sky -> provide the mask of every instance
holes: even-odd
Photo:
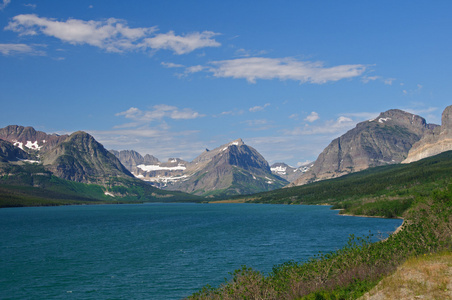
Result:
[[[293,166],[314,160],[329,143],[361,122],[377,117],[379,113],[396,108],[420,115],[430,123],[441,124],[441,112],[452,103],[452,1],[385,1],[302,1],[218,1],[154,0],[114,1],[0,0],[0,127],[11,125],[31,126],[44,132],[64,134],[82,130],[91,134],[108,149],[137,151],[143,155],[151,154],[163,161],[176,157],[190,161],[207,149],[212,149],[239,138],[262,154],[269,163],[284,162]]]

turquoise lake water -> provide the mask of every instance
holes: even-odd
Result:
[[[325,206],[242,204],[143,204],[139,205],[104,205],[16,208],[0,209],[0,299],[181,299],[200,289],[207,284],[218,287],[230,273],[244,265],[266,273],[270,272],[273,266],[290,260],[301,261],[306,260],[321,251],[325,253],[336,250],[346,244],[351,233],[360,236],[380,232],[387,236],[401,224],[402,220],[342,216]]]

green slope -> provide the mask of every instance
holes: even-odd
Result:
[[[248,201],[276,203],[308,203],[312,204],[327,203],[353,207],[358,209],[372,204],[379,214],[391,210],[387,203],[399,206],[398,214],[403,214],[404,222],[400,231],[384,240],[374,243],[370,243],[370,237],[351,237],[347,245],[343,248],[330,253],[322,253],[304,262],[291,261],[277,266],[267,275],[245,266],[231,274],[232,278],[215,288],[208,285],[188,299],[350,299],[357,299],[373,288],[381,279],[391,274],[410,257],[424,257],[432,253],[452,252],[452,151],[406,165],[397,165],[372,169],[335,179],[303,186],[263,193],[244,199]]]
[[[445,187],[452,182],[452,150],[429,158],[409,164],[400,164],[373,168],[334,179],[327,180],[301,186],[286,188],[258,194],[241,198],[248,202],[283,204],[332,204],[336,208],[341,208],[350,213],[368,215],[373,215],[389,217],[401,216],[404,211],[409,207],[416,196],[426,195],[432,190]]]
[[[56,205],[76,204],[99,203],[115,203],[148,202],[201,201],[201,198],[191,195],[179,192],[163,191],[153,187],[146,183],[134,178],[125,178],[111,177],[107,179],[105,185],[87,184],[65,180],[54,176],[41,165],[37,164],[21,163],[23,164],[0,163],[0,207],[27,206]]]

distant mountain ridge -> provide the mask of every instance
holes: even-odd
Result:
[[[157,191],[155,187],[166,190],[162,195],[174,191],[179,191],[205,197],[223,197],[269,191],[286,186],[294,186],[337,177],[376,166],[411,162],[452,149],[452,105],[443,111],[441,126],[427,123],[422,117],[396,109],[392,109],[382,113],[375,119],[359,123],[345,134],[333,140],[319,155],[316,161],[295,169],[283,163],[277,163],[270,166],[263,156],[255,149],[245,144],[242,139],[235,140],[211,150],[207,149],[191,162],[185,161],[178,158],[171,158],[166,162],[161,162],[155,157],[148,154],[144,156],[133,150],[108,151],[90,135],[81,131],[66,135],[48,134],[30,127],[11,125],[0,129],[0,175],[5,176],[14,175],[15,166],[20,166],[28,163],[43,166],[38,173],[55,176],[65,180],[100,185],[104,187],[106,195],[116,195],[109,191],[112,187],[136,185],[150,191]],[[142,180],[155,186],[142,185]],[[123,190],[118,196],[128,192]]]
[[[245,144],[241,138],[211,150],[206,150],[191,162],[184,161],[176,158],[169,159],[167,163],[162,163],[157,160],[148,165],[144,163],[138,164],[145,160],[141,155],[136,157],[135,152],[111,151],[124,162],[131,159],[131,155],[135,154],[134,164],[129,164],[129,170],[137,177],[150,182],[165,189],[182,191],[196,195],[211,196],[219,196],[245,194],[271,190],[282,187],[289,182],[271,172],[268,162],[253,148]]]
[[[164,188],[170,183],[181,179],[185,177],[183,174],[186,167],[189,163],[177,158],[171,158],[165,163],[161,162],[154,156],[147,154],[144,156],[133,150],[122,150],[120,151],[114,150],[109,151],[116,156],[121,162],[135,177],[148,182],[154,186],[160,188]]]
[[[134,177],[121,163],[115,156],[108,151],[90,135],[82,131],[78,131],[70,135],[66,139],[44,154],[42,156],[43,165],[55,175],[61,178],[73,181],[87,183],[103,183],[111,177]]]
[[[37,131],[32,127],[27,127],[15,125],[11,125],[0,129],[0,139],[13,143],[13,145],[18,147],[23,150],[41,150],[44,152],[52,148],[66,139],[68,135],[47,134],[47,133],[41,131]]]
[[[8,142],[27,153],[28,158],[41,163],[56,176],[68,180],[85,183],[103,183],[111,177],[134,177],[120,162],[117,158],[108,151],[90,135],[84,132],[80,131],[67,135],[47,134],[41,131],[37,131],[33,128],[14,125],[11,125],[4,128],[0,129],[0,139]]]
[[[284,163],[276,163],[272,164],[270,168],[273,174],[277,175],[286,180],[289,182],[292,182],[297,179],[303,174],[307,172],[313,165],[313,163],[312,162],[308,162],[296,168],[288,165]]]
[[[380,114],[376,119],[362,122],[357,124],[355,128],[349,131],[340,137],[333,140],[322,152],[314,163],[311,169],[302,175],[296,180],[289,185],[295,186],[326,179],[337,177],[376,166],[399,163],[406,158],[411,147],[424,136],[433,132],[437,126],[433,124],[427,124],[424,118],[419,116],[396,109],[392,109]]]
[[[35,203],[33,194],[27,187],[39,188],[34,193],[40,194],[38,203],[49,203],[82,199],[86,201],[114,201],[118,199],[122,201],[156,201],[156,199],[163,199],[167,201],[175,201],[181,199],[186,199],[190,201],[198,201],[193,196],[183,193],[160,190],[134,177],[113,154],[108,151],[90,135],[82,131],[75,132],[69,135],[46,134],[29,127],[11,125],[0,129],[0,184],[2,192],[7,194],[6,199],[27,199],[28,203]],[[21,205],[21,201],[16,201],[14,206]],[[49,195],[49,202],[45,195]],[[79,197],[79,193],[85,194]]]

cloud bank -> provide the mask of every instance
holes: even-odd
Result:
[[[319,84],[359,76],[366,70],[365,66],[360,64],[348,65],[341,65],[333,67],[326,67],[320,62],[299,61],[292,58],[274,58],[253,57],[249,58],[242,58],[229,60],[215,61],[210,64],[214,65],[209,70],[216,77],[241,79],[245,79],[251,83],[255,83],[259,79],[267,79],[294,80],[303,83],[315,83]]]
[[[127,110],[123,112],[117,113],[116,116],[123,116],[128,119],[138,122],[143,123],[149,123],[155,121],[159,121],[164,118],[168,118],[177,120],[188,119],[193,119],[198,118],[206,116],[188,108],[180,109],[174,106],[170,106],[165,104],[161,104],[153,106],[153,110],[142,111],[138,108],[132,107]]]
[[[4,55],[26,54],[29,55],[45,55],[45,51],[38,50],[31,46],[24,44],[0,44],[0,53]]]
[[[43,34],[74,45],[81,45],[86,44],[103,49],[108,52],[120,52],[135,51],[139,50],[143,51],[150,50],[154,51],[163,49],[170,50],[179,55],[188,53],[200,48],[211,47],[219,47],[221,44],[213,39],[218,34],[210,31],[196,32],[184,35],[177,35],[172,31],[165,33],[156,34],[157,27],[142,27],[130,28],[124,20],[112,18],[102,21],[71,19],[64,21],[60,21],[38,16],[34,14],[22,14],[14,17],[5,28],[23,35],[34,35]]]

